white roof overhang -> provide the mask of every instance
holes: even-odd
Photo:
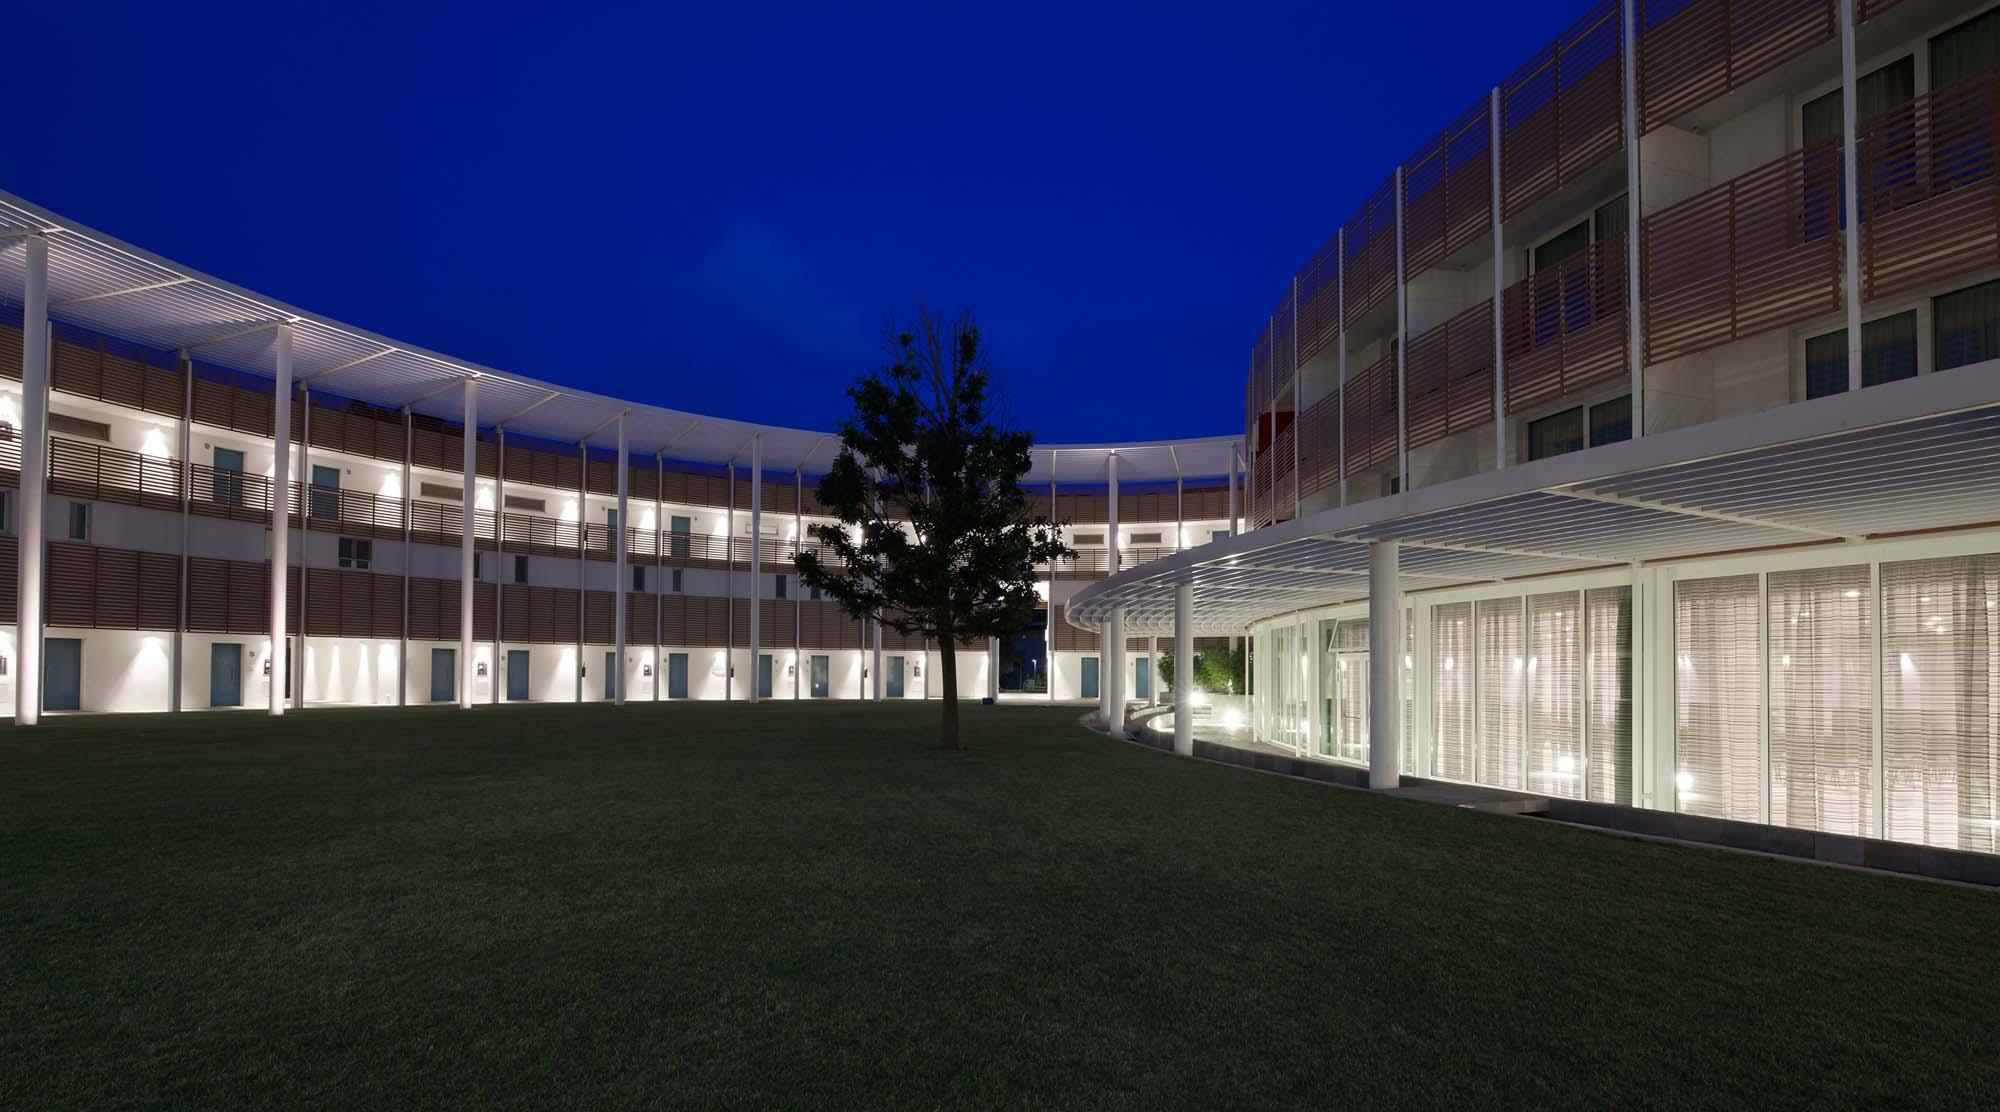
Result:
[[[1113,609],[1123,609],[1128,635],[1172,633],[1174,588],[1192,584],[1197,634],[1239,634],[1252,622],[1304,609],[1366,600],[1369,542],[1398,541],[1401,588],[1408,591],[1803,544],[1845,544],[1872,538],[2000,524],[2000,361],[1992,361],[1479,474],[1304,517],[1173,555],[1082,588],[1067,603],[1068,620],[1085,629],[1101,629]]]

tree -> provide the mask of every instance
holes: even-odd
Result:
[[[1026,626],[1034,616],[1036,565],[1073,555],[1046,519],[1033,518],[1020,481],[1030,467],[1031,436],[996,424],[988,400],[989,375],[979,349],[980,334],[969,313],[951,320],[920,310],[915,331],[890,330],[888,365],[857,380],[847,393],[855,409],[840,428],[841,449],[818,489],[818,499],[840,524],[815,524],[808,530],[820,549],[801,551],[796,562],[800,579],[835,600],[853,618],[874,618],[904,634],[921,634],[940,645],[945,697],[940,742],[945,749],[960,748],[955,649],[962,641],[1006,636]]]
[[[1194,659],[1193,671],[1194,687],[1213,694],[1236,694],[1242,690],[1243,653],[1236,649],[1224,647],[1196,651]],[[1167,689],[1171,689],[1176,675],[1173,652],[1169,650],[1160,654],[1160,678]]]

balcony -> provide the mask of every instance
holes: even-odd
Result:
[[[1639,97],[1643,129],[1650,131],[1743,86],[1812,48],[1837,37],[1841,20],[1837,0],[1639,0]],[[1890,5],[1877,2],[1859,20]]]
[[[2000,69],[1987,69],[1866,121],[1858,128],[1858,177],[1862,219],[1862,286],[1864,299],[1871,301],[1900,294],[2000,264],[2000,188],[1996,188],[1996,152],[2000,152]]]
[[[1502,139],[1502,204],[1505,217],[1512,218],[1624,146],[1622,18],[1617,0],[1605,0],[1503,82],[1501,87]]]
[[[1389,354],[1350,378],[1344,386],[1344,432],[1346,465],[1349,474],[1396,461],[1398,452],[1399,426],[1396,359]]]
[[[1405,372],[1409,394],[1407,408],[1407,445],[1413,449],[1492,421],[1494,345],[1492,301],[1488,299],[1410,341]]]
[[[1628,373],[1626,237],[1619,236],[1590,247],[1505,289],[1501,299],[1506,409],[1510,415]]]

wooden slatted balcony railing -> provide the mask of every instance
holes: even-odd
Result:
[[[2000,67],[1994,67],[1929,93],[1862,123],[1859,132],[1858,182],[1862,223],[1862,289],[1865,300],[1885,298],[2000,264]]]
[[[1837,37],[1840,19],[1838,0],[1639,0],[1639,76],[1642,128],[1647,132],[1746,84],[1808,50]]]
[[[266,476],[216,468],[195,462],[189,466],[192,479],[190,510],[193,514],[268,525],[271,519],[271,480]]]
[[[49,460],[49,492],[68,498],[126,504],[178,512],[181,498],[181,466],[178,460],[102,445],[51,437]],[[9,442],[15,448],[14,467],[18,469],[18,442]]]
[[[1550,194],[1623,146],[1623,41],[1621,9],[1616,0],[1603,0],[1502,83],[1502,202],[1505,215],[1510,217]]]
[[[1296,368],[1295,321],[1293,291],[1288,288],[1281,298],[1272,318],[1272,371],[1275,387],[1279,391],[1292,380]]]
[[[1424,445],[1493,420],[1493,330],[1492,303],[1489,299],[1410,341],[1405,371],[1409,396],[1407,406],[1407,439],[1410,447]]]
[[[1340,325],[1339,298],[1339,239],[1337,235],[1325,244],[1296,276],[1298,313],[1298,360],[1302,365],[1333,345],[1338,336]]]
[[[335,532],[355,536],[394,540],[402,537],[405,501],[373,495],[363,491],[315,486],[308,497],[307,520],[310,528],[318,531]]]
[[[1296,423],[1299,451],[1299,496],[1306,499],[1338,483],[1339,475],[1339,395],[1335,391],[1317,400],[1301,413]]]
[[[1042,574],[1060,581],[1083,581],[1107,578],[1110,573],[1110,552],[1104,548],[1086,548],[1077,550],[1075,558],[1055,562],[1052,569],[1044,564]],[[1172,546],[1150,546],[1122,549],[1119,553],[1119,571],[1127,571],[1179,552],[1180,548]]]
[[[456,548],[461,543],[463,532],[463,509],[457,504],[413,500],[410,504],[410,532],[414,541]],[[474,511],[475,549],[494,550],[494,521],[491,511]],[[573,546],[568,554],[574,555]],[[507,515],[510,519],[517,515]]]
[[[0,432],[0,486],[19,489],[21,459],[21,443],[17,432],[11,428]]]
[[[1345,446],[1347,470],[1350,474],[1396,460],[1399,426],[1396,359],[1392,355],[1386,355],[1372,365],[1351,377],[1344,387]]]
[[[1792,153],[1648,217],[1643,226],[1642,256],[1647,304],[1645,348],[1652,365],[1840,310],[1842,303],[1842,257],[1839,194],[1841,161],[1836,144],[1824,143]]]
[[[1272,451],[1273,468],[1274,514],[1278,520],[1288,520],[1297,514],[1297,490],[1293,478],[1295,471],[1295,459],[1296,421],[1287,423],[1274,439]]]
[[[1396,206],[1395,179],[1393,175],[1375,190],[1344,227],[1345,245],[1345,324],[1350,328],[1368,312],[1384,301],[1394,289],[1396,276]]]
[[[1626,236],[1619,236],[1590,247],[1507,288],[1501,296],[1506,406],[1510,414],[1629,373],[1629,346],[1627,330]]]
[[[1856,19],[1857,23],[1865,22],[1887,10],[1896,6],[1901,0],[1856,0]]]
[[[1490,102],[1484,98],[1452,122],[1404,165],[1404,229],[1406,278],[1413,279],[1458,250],[1491,234]]]

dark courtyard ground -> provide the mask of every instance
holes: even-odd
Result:
[[[1364,1107],[1993,1106],[2000,1084],[2000,894],[1662,845],[1340,791],[1173,758],[1083,732],[1072,708],[966,707],[969,753],[929,749],[937,706],[772,704],[377,711],[63,719],[0,736],[0,1108],[821,1106]]]

